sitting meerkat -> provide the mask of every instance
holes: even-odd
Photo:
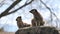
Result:
[[[33,14],[34,18],[32,20],[32,26],[43,26],[44,24],[43,18],[39,12],[35,9],[30,10],[32,11],[28,11]]]
[[[20,16],[16,18],[18,28],[29,27],[30,25],[31,24],[23,23],[21,16]]]
[[[21,16],[20,16],[16,18],[18,28],[24,27],[23,26],[23,22]]]

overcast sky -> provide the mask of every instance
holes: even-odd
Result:
[[[43,4],[41,4],[39,0],[35,0],[33,3],[19,10],[15,13],[11,14],[1,18],[0,20],[0,24],[2,24],[0,27],[3,27],[4,24],[4,27],[5,25],[4,30],[7,31],[11,32],[12,30],[12,32],[17,30],[18,28],[16,23],[16,19],[18,16],[22,16],[23,23],[24,22],[30,24],[31,24],[31,20],[33,17],[34,16],[30,13],[28,12],[32,9],[37,9],[40,14],[41,12],[41,14],[43,17],[45,21],[49,20],[50,14],[49,10],[47,10]],[[60,12],[60,0],[43,0],[51,9],[54,13],[56,13],[57,16],[60,20],[60,14],[59,16]],[[5,4],[1,7],[0,8],[0,13],[1,13],[12,4],[15,0],[13,1],[9,0],[5,0],[4,2]],[[11,11],[14,10],[20,6],[25,5],[23,4],[27,1],[26,0],[22,0],[21,2],[14,7]],[[51,24],[55,24],[52,26],[56,26],[56,23],[54,22]],[[1,0],[0,2],[1,4]],[[41,7],[42,6],[44,7]],[[55,20],[55,17],[54,18]],[[58,23],[59,23],[59,22],[58,21]],[[8,25],[8,26],[7,27],[7,25]],[[58,24],[58,26],[59,26],[59,25]]]

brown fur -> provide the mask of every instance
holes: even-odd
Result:
[[[16,18],[18,28],[27,27],[31,26],[29,25],[31,24],[23,23],[21,16],[19,16],[18,18],[17,16],[17,20]]]
[[[18,18],[17,16],[17,20],[16,18],[18,28],[19,28],[23,27],[23,23],[20,15]]]
[[[30,22],[32,22],[32,26],[36,26],[37,24],[35,19],[31,19],[33,20]]]
[[[32,20],[32,25],[39,26],[45,25],[44,24],[44,23],[43,19],[41,15],[36,9],[33,9],[29,12],[33,14],[34,18]]]

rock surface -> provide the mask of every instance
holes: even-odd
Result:
[[[35,27],[29,27],[21,28],[14,33],[17,34],[59,34],[58,30],[57,30],[53,27],[45,27],[41,26],[37,26]]]

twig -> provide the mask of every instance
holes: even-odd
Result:
[[[8,15],[16,12],[20,9],[21,9],[26,6],[32,3],[34,0],[29,1],[31,2],[25,4],[17,9],[9,13],[8,14]]]
[[[5,14],[7,15],[0,16],[0,17],[7,16],[8,15],[16,12],[20,9],[32,3],[34,0],[32,0],[28,3],[27,3],[15,10],[10,12],[10,13]]]
[[[9,6],[5,11],[0,14],[0,18],[7,15],[12,8],[22,0],[18,0],[14,2],[13,1],[12,5]]]
[[[55,19],[59,20],[55,13],[53,13],[49,7],[41,0],[39,1],[43,4],[44,4],[45,7],[50,11],[51,15],[51,22],[53,18],[52,19],[52,14],[57,18]]]

